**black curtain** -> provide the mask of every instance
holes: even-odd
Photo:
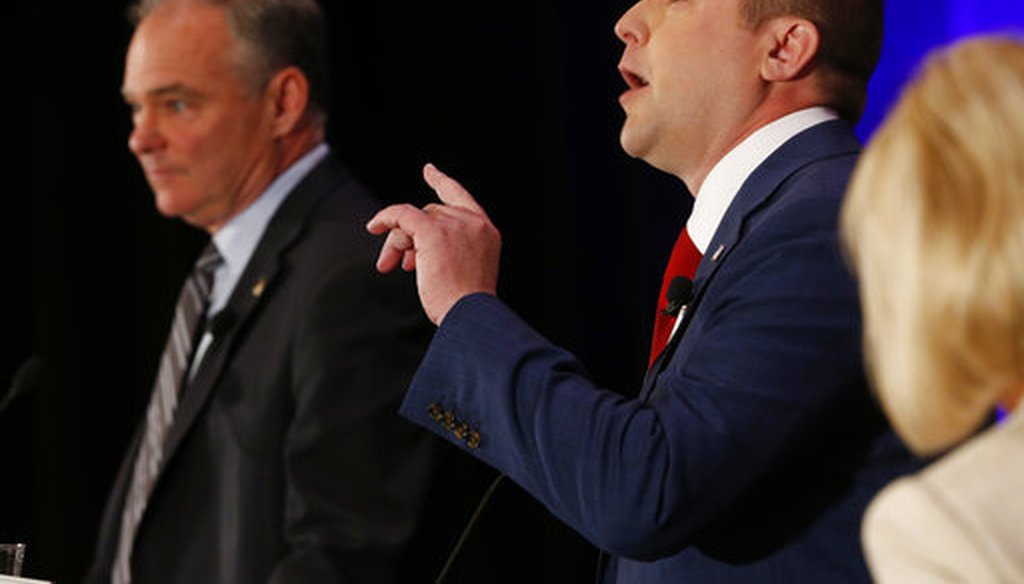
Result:
[[[622,48],[611,31],[615,20],[629,5],[627,1],[533,0],[495,5],[464,0],[434,0],[415,4],[326,2],[333,74],[329,139],[334,149],[383,200],[424,204],[431,195],[420,179],[421,164],[430,160],[460,180],[486,208],[504,235],[501,296],[548,337],[579,355],[601,386],[631,392],[642,380],[660,270],[692,200],[681,183],[623,155],[617,141],[623,116],[615,99],[624,86],[615,68]],[[0,249],[5,267],[0,381],[5,386],[20,364],[33,354],[45,359],[41,383],[0,417],[0,444],[4,453],[0,483],[0,540],[29,542],[26,574],[65,583],[78,581],[89,561],[100,510],[128,441],[143,412],[180,283],[204,239],[201,232],[158,216],[145,182],[126,146],[130,123],[119,93],[124,52],[130,36],[125,2],[58,2],[11,4],[3,51],[6,61],[8,147],[3,166],[5,214],[0,215]],[[591,582],[595,550],[513,485],[504,485],[485,517],[469,563],[493,582]],[[491,472],[459,454],[472,469],[468,482],[483,487]]]

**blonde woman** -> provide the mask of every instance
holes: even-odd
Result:
[[[922,455],[945,454],[920,474],[895,482],[878,496],[867,512],[862,533],[869,565],[878,582],[1024,582],[1024,417],[1011,411],[1003,424],[982,429],[999,402],[1015,405],[1024,384],[1024,42],[1011,38],[986,38],[962,42],[932,57],[871,142],[854,175],[842,217],[845,244],[859,277],[865,316],[866,354],[877,393],[895,428],[912,449]]]

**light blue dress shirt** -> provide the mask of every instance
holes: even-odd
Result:
[[[236,286],[274,214],[297,184],[321,161],[329,154],[328,144],[320,144],[293,164],[283,173],[276,178],[254,202],[226,223],[211,239],[224,261],[214,273],[214,280],[206,316],[208,320],[225,308]],[[213,333],[207,329],[200,340],[191,364],[190,376],[194,376],[203,357],[213,341]]]

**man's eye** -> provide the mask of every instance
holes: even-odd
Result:
[[[181,113],[188,109],[188,104],[183,100],[178,99],[176,100],[171,100],[167,102],[166,107],[170,110],[176,113]]]

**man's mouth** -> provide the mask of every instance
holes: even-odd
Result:
[[[625,68],[621,67],[620,66],[619,71],[630,90],[636,89],[640,89],[647,86],[649,83],[645,78]]]
[[[143,163],[143,169],[147,176],[159,177],[163,177],[178,174],[180,174],[181,169],[171,164],[162,163],[152,164],[147,164]]]

